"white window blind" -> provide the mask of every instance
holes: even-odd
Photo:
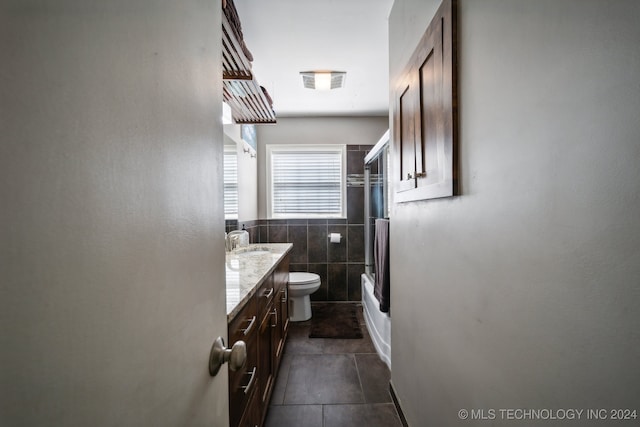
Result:
[[[344,170],[344,146],[303,147],[279,146],[269,148],[270,171],[271,217],[311,217],[309,216],[339,217],[343,216],[345,179]]]
[[[224,207],[225,219],[237,219],[238,213],[238,177],[237,156],[237,152],[224,152],[224,159]]]

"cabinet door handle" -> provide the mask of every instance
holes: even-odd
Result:
[[[271,288],[269,290],[265,292],[263,296],[266,298],[270,298],[273,294],[274,290],[275,289]]]
[[[254,367],[250,373],[248,372],[246,373],[251,375],[251,377],[249,381],[246,386],[242,386],[241,388],[243,388],[244,392],[244,394],[248,394],[254,382],[256,371],[256,367]]]
[[[255,324],[256,318],[255,314],[250,321],[247,327],[248,328],[242,329],[240,330],[243,331],[244,336],[248,335]]]
[[[278,319],[277,310],[275,307],[272,313],[271,311],[271,315],[275,317],[275,323],[270,326],[274,327],[277,327],[278,323]]]
[[[284,287],[281,291],[282,296],[281,301],[281,303],[286,303],[287,299],[286,287],[285,289]]]

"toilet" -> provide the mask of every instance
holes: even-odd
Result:
[[[289,298],[289,317],[290,321],[295,322],[305,321],[311,318],[312,315],[310,301],[310,295],[314,292],[318,290],[321,284],[321,280],[319,274],[304,272],[289,272],[288,292]]]

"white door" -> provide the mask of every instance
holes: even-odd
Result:
[[[134,0],[115,2],[88,2],[84,0],[4,1],[0,15],[0,61],[2,72],[0,84],[0,426],[189,426],[226,427],[228,423],[227,368],[212,378],[208,369],[209,351],[217,335],[226,339],[224,264],[224,222],[222,206],[222,96],[220,40],[220,2]]]

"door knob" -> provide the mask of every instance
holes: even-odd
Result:
[[[218,372],[223,363],[229,362],[229,368],[234,371],[241,368],[245,363],[247,355],[245,342],[240,340],[234,343],[231,349],[226,348],[222,337],[218,337],[214,342],[210,353],[209,366],[209,371],[211,376],[215,376]]]

